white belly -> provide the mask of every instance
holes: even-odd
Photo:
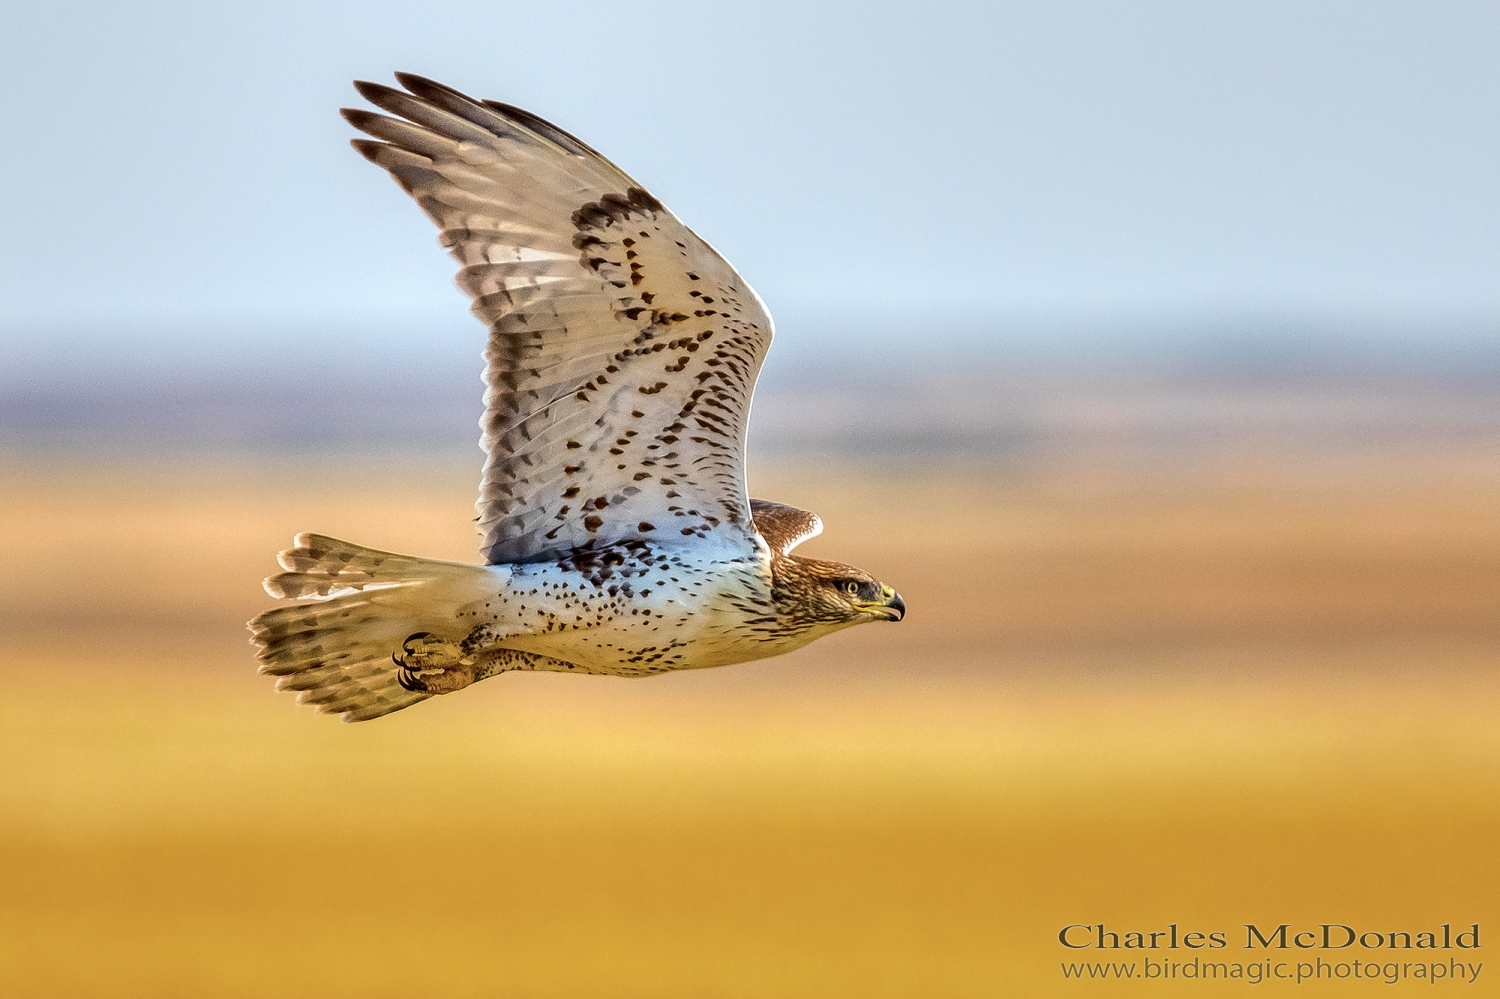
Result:
[[[611,555],[581,567],[548,563],[490,567],[496,594],[462,608],[459,616],[475,649],[502,647],[540,654],[572,663],[590,672],[640,674],[723,665],[779,654],[795,646],[779,641],[767,567],[739,559],[691,560],[647,553],[643,559],[616,560]]]

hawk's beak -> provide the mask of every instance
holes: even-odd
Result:
[[[898,593],[892,588],[888,586],[882,586],[882,593],[883,601],[877,602],[858,602],[854,605],[858,611],[868,613],[892,621],[899,621],[904,618],[905,610],[904,602]]]

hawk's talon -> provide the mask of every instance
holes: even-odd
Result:
[[[398,683],[402,688],[412,692],[428,692],[428,687],[415,674],[403,665],[398,671],[396,678]]]
[[[396,678],[399,685],[408,691],[435,694],[448,693],[472,684],[476,680],[475,657],[464,652],[460,644],[446,641],[429,632],[417,632],[405,639],[400,653],[393,653],[392,659],[399,667]]]

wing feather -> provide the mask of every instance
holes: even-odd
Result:
[[[816,514],[783,504],[757,499],[750,499],[755,528],[763,537],[771,550],[785,556],[802,542],[821,534],[823,527],[821,520]]]
[[[745,430],[753,387],[773,329],[759,298],[724,259],[621,170],[585,143],[533,114],[499,102],[479,101],[422,77],[397,74],[406,92],[376,84],[356,83],[364,98],[395,117],[346,109],[346,120],[379,141],[354,140],[357,151],[389,172],[439,227],[440,241],[460,263],[458,282],[489,331],[481,444],[487,453],[478,506],[483,556],[492,563],[539,561],[632,538],[689,543],[712,537],[743,552],[753,551],[755,532],[744,477]]]

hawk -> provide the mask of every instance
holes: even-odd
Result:
[[[823,529],[815,514],[746,495],[746,427],[753,388],[772,336],[772,322],[761,300],[724,258],[614,164],[574,136],[517,106],[476,99],[417,75],[396,74],[404,90],[357,81],[360,95],[392,116],[345,108],[342,116],[372,139],[353,140],[355,150],[388,172],[438,226],[440,241],[461,263],[457,281],[488,331],[481,446],[487,454],[477,507],[483,566],[381,552],[317,534],[299,534],[264,588],[285,603],[249,622],[262,671],[307,703],[352,722],[375,718],[511,669],[636,676],[737,663],[785,653],[852,624],[903,619],[905,604],[895,590],[854,566],[795,555],[792,549]]]

